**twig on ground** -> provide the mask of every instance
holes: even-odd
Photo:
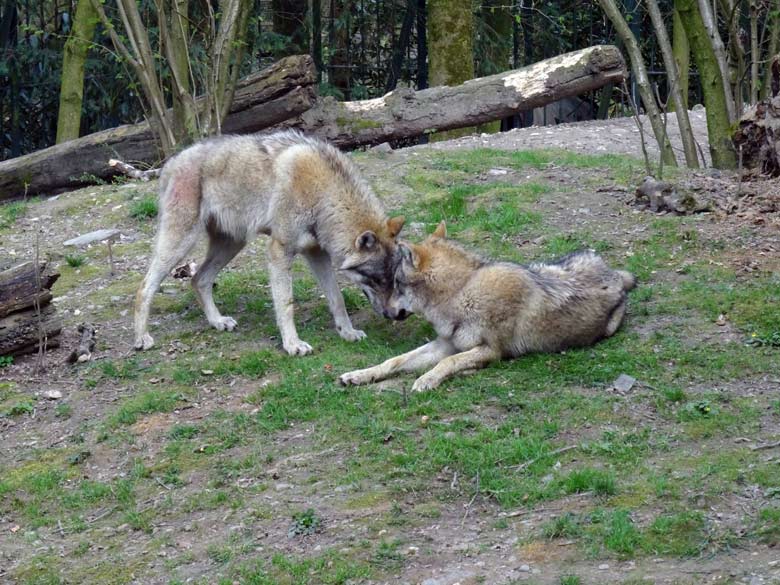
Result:
[[[647,173],[649,175],[653,174],[647,150],[643,124],[642,124],[637,106],[632,97],[625,80],[623,82],[623,88],[630,104],[634,115],[634,119],[640,133],[640,140]]]
[[[575,444],[573,445],[569,445],[555,450],[541,455],[532,459],[521,464],[516,465],[508,467],[508,469],[515,469],[519,471],[524,470],[543,458],[555,456],[577,448],[580,446]]]
[[[462,528],[470,512],[472,506],[480,491],[480,476],[478,471],[475,479],[476,487],[475,492],[468,504],[465,512],[460,524],[461,528]]]
[[[780,447],[780,441],[775,442],[761,445],[755,445],[751,447],[751,451],[754,451],[772,449],[778,447]]]
[[[156,178],[160,176],[161,168],[155,168],[143,171],[138,169],[132,165],[116,159],[111,159],[107,162],[109,166],[130,177],[136,179],[146,182],[153,178]]]

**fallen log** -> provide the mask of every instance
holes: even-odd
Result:
[[[117,169],[107,166],[107,161],[113,158],[152,165],[159,164],[162,158],[157,142],[146,121],[138,124],[126,125],[92,134],[60,144],[20,157],[0,162],[0,200],[18,198],[28,195],[76,187],[93,182],[96,177],[104,179],[118,173]],[[222,127],[225,133],[252,132],[277,124],[308,109],[314,104],[316,73],[311,57],[306,55],[285,58],[264,69],[241,80],[238,84],[230,111]]]
[[[780,176],[780,55],[776,55],[771,64],[771,73],[770,96],[748,109],[739,120],[733,139],[736,148],[741,154],[743,168],[751,169],[770,176]]]
[[[50,304],[52,297],[50,289],[60,275],[50,269],[45,262],[40,262],[37,272],[34,262],[27,262],[0,272],[0,356],[15,355],[32,352],[38,350],[40,338],[44,338],[47,348],[59,346],[58,336],[62,328],[62,322],[56,314],[55,307]]]
[[[615,46],[603,45],[587,48],[548,59],[523,68],[468,81],[461,85],[437,87],[416,91],[409,89],[396,90],[380,98],[351,102],[338,102],[330,98],[319,100],[315,106],[297,117],[289,119],[275,128],[292,127],[328,140],[342,147],[351,147],[416,136],[427,133],[477,125],[506,117],[519,111],[528,110],[568,97],[594,90],[610,83],[620,83],[626,76],[625,62],[619,50]]]

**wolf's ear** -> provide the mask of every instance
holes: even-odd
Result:
[[[431,236],[443,239],[446,238],[447,233],[446,229],[446,225],[444,220],[442,220],[437,227]]]
[[[401,230],[405,222],[405,216],[398,216],[387,220],[387,226],[389,235],[391,238],[395,238]]]
[[[398,246],[403,262],[415,269],[419,268],[420,260],[418,253],[410,246],[401,242]]]
[[[357,237],[355,241],[355,248],[359,251],[365,251],[370,250],[376,245],[377,239],[376,234],[372,231],[369,230],[364,232]]]

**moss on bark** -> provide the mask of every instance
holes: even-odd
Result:
[[[76,10],[72,31],[67,40],[64,49],[58,117],[56,142],[59,143],[79,137],[83,99],[84,71],[87,52],[92,41],[98,18],[97,12],[90,0],[79,0]]]
[[[711,157],[715,168],[736,168],[736,158],[731,136],[731,132],[722,75],[709,37],[699,12],[697,0],[675,0],[675,6],[680,16],[700,78],[705,102]]]

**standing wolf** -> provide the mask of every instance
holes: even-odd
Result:
[[[395,274],[395,289],[388,303],[389,317],[402,320],[412,312],[418,312],[434,326],[439,338],[419,348],[373,367],[344,374],[339,378],[342,384],[366,384],[387,378],[397,373],[434,367],[416,380],[412,389],[419,391],[435,388],[448,377],[463,370],[481,367],[492,361],[531,352],[553,352],[592,344],[615,333],[624,318],[626,307],[626,292],[635,286],[635,278],[628,272],[611,270],[599,256],[589,251],[571,254],[556,263],[531,265],[527,267],[505,262],[487,262],[446,239],[446,229],[443,222],[422,245],[398,243],[399,257]]]
[[[137,292],[135,306],[135,348],[148,350],[154,343],[146,329],[152,297],[166,275],[184,258],[204,231],[209,235],[207,256],[191,282],[209,323],[219,330],[233,330],[237,324],[233,318],[221,315],[212,298],[212,287],[218,273],[256,234],[269,234],[268,256],[272,297],[283,346],[290,355],[306,355],[313,348],[298,337],[293,318],[291,265],[297,252],[304,255],[323,290],[338,331],[344,339],[354,341],[366,336],[352,327],[334,272],[334,265],[364,290],[376,312],[382,313],[392,288],[391,264],[395,248],[394,239],[404,224],[402,216],[387,220],[380,203],[347,157],[326,143],[290,131],[264,136],[230,136],[205,140],[181,152],[164,166],[160,180],[160,218],[155,250],[147,274]]]

